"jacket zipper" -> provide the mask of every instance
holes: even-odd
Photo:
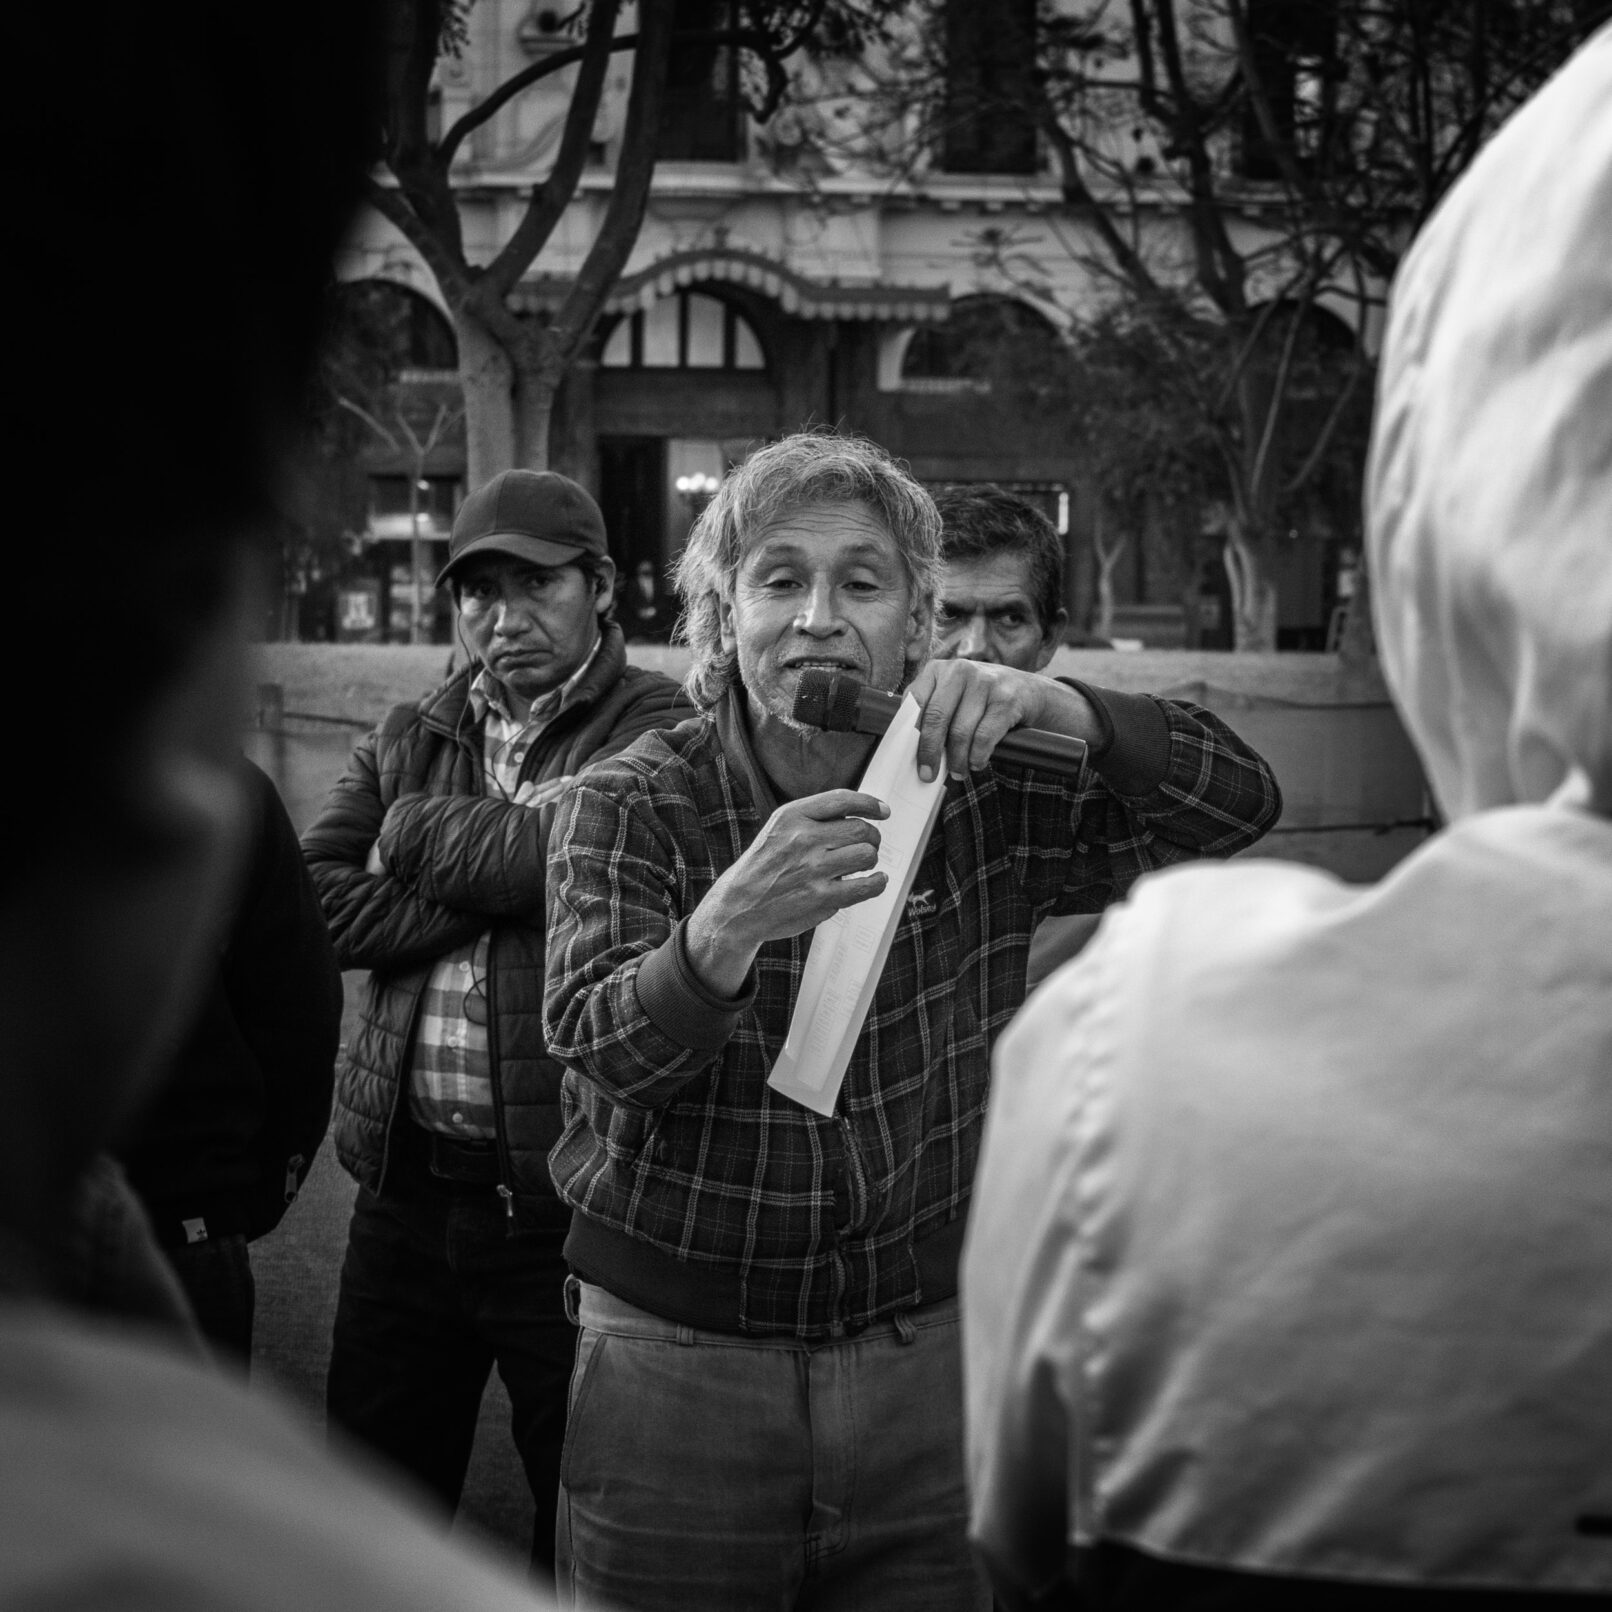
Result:
[[[847,1188],[850,1199],[850,1215],[847,1223],[851,1226],[861,1226],[866,1215],[869,1196],[866,1174],[850,1122],[844,1115],[835,1118],[845,1161]],[[843,1318],[851,1284],[851,1271],[836,1248],[835,1256],[837,1277],[834,1314]]]
[[[490,1083],[495,1123],[495,1143],[499,1164],[499,1177],[495,1190],[504,1207],[506,1237],[513,1237],[516,1227],[513,1190],[510,1184],[513,1175],[508,1146],[501,1080],[502,1075],[495,987],[497,942],[495,934],[489,934],[485,989],[487,1004]],[[529,745],[527,759],[518,770],[517,783],[524,782],[532,769],[537,745]],[[486,794],[485,758],[478,755],[476,773],[480,793]]]
[[[498,1023],[495,994],[495,976],[496,937],[489,937],[485,990],[487,999],[490,1081],[495,1123],[495,1144],[498,1156],[500,1177],[495,1189],[503,1204],[506,1220],[506,1236],[513,1236],[515,1229],[514,1194],[509,1184],[512,1174],[507,1142],[501,1080],[501,1064],[496,1027]]]
[[[389,1166],[391,1144],[400,1109],[407,1099],[414,1041],[423,1008],[423,1001],[429,978],[429,971],[414,998],[404,1041],[405,1061],[400,1070],[383,1140],[382,1158],[376,1186],[377,1196],[384,1187]]]
[[[506,1219],[506,1236],[513,1236],[516,1230],[514,1194],[509,1183],[513,1175],[508,1147],[504,1106],[501,1084],[501,1057],[498,1044],[498,1014],[496,1004],[496,936],[489,935],[486,982],[490,1078],[495,1124],[495,1144],[498,1156],[500,1180],[496,1183],[495,1190],[503,1205]],[[473,752],[473,747],[461,737],[461,745],[473,753],[474,771],[479,794],[486,795],[486,773],[484,755]],[[528,749],[528,755],[517,774],[517,783],[523,783],[533,774],[539,746],[534,742]],[[554,729],[567,713],[562,713],[543,735],[547,739]]]

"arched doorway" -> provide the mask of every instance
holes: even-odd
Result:
[[[1044,315],[1021,300],[997,294],[976,294],[957,299],[945,324],[921,326],[913,332],[902,357],[900,374],[902,389],[923,390],[994,391],[1008,375],[1023,375],[1026,363],[1042,364],[1062,349],[1058,331]]]
[[[734,300],[699,288],[680,289],[619,317],[604,333],[599,358],[602,388],[621,382],[631,410],[647,429],[599,437],[600,498],[612,552],[623,580],[622,620],[631,635],[637,606],[645,638],[665,638],[673,617],[664,577],[695,516],[745,444],[726,427],[735,419],[756,419],[755,410],[734,406],[769,381],[768,353],[760,331]],[[642,590],[648,585],[659,591],[653,602]]]

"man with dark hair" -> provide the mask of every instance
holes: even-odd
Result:
[[[935,497],[942,522],[941,541],[942,569],[935,615],[934,652],[936,659],[960,658],[1011,667],[1028,672],[1044,672],[1062,641],[1068,618],[1063,603],[1063,543],[1051,522],[1029,502],[993,484],[948,487]],[[1052,915],[1038,927],[1031,946],[1026,982],[1030,990],[1082,949],[1094,932],[1100,912]]]
[[[1027,671],[1043,671],[1062,641],[1069,617],[1063,603],[1063,542],[1049,520],[1025,500],[992,484],[945,488],[934,499],[942,521],[941,545],[943,568],[935,616],[935,656],[983,660]]]
[[[370,969],[360,1028],[338,1073],[335,1136],[338,1157],[359,1183],[341,1279],[326,1400],[331,1419],[407,1470],[453,1510],[463,1487],[484,1387],[495,1360],[512,1402],[512,1431],[536,1502],[533,1567],[551,1577],[555,1502],[575,1332],[565,1313],[563,1245],[571,1216],[550,1181],[546,1154],[560,1135],[559,1067],[549,1058],[542,1033],[546,839],[553,804],[585,765],[688,713],[672,681],[627,664],[622,632],[609,617],[614,576],[599,507],[582,487],[558,473],[509,470],[469,496],[459,511],[440,582],[451,586],[471,663],[420,704],[397,707],[355,750],[349,769],[302,840],[343,968]]]
[[[246,691],[245,629],[256,608],[247,543],[274,517],[333,254],[363,184],[376,134],[379,50],[365,5],[242,7],[174,0],[157,28],[138,6],[24,7],[7,21],[18,73],[4,104],[10,193],[35,242],[7,259],[16,319],[7,359],[18,398],[11,444],[31,483],[72,503],[72,537],[15,543],[7,558],[26,608],[14,624],[33,722],[17,727],[10,798],[33,803],[0,872],[0,1027],[0,1601],[1,1606],[230,1612],[513,1611],[531,1599],[477,1553],[436,1538],[423,1512],[332,1455],[293,1414],[132,1320],[96,1324],[62,1305],[58,1272],[82,1172],[151,1093],[207,983],[208,949],[231,896],[243,817],[238,760]],[[107,342],[108,253],[116,256],[117,340]],[[188,242],[195,271],[175,270]]]

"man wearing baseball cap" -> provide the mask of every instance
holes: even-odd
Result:
[[[327,1392],[329,1419],[404,1468],[454,1509],[462,1489],[484,1387],[495,1360],[512,1400],[513,1432],[536,1504],[533,1569],[552,1576],[555,1506],[574,1333],[565,1313],[563,1246],[571,1214],[551,1184],[546,1156],[560,1133],[560,1069],[548,1057],[542,1031],[546,842],[554,803],[582,767],[692,713],[671,680],[627,665],[622,632],[610,616],[614,573],[599,507],[580,485],[554,472],[504,471],[463,502],[438,583],[452,588],[469,665],[419,704],[398,707],[356,747],[347,771],[302,841],[343,969],[370,969],[360,1022],[337,1071],[335,1137],[339,1158],[359,1184],[341,1279]]]

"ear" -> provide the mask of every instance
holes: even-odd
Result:
[[[733,601],[731,592],[718,592],[717,597],[718,625],[722,650],[729,654],[736,652],[737,640],[734,619]]]
[[[610,609],[614,599],[614,587],[616,576],[616,568],[613,560],[607,556],[600,558],[598,572],[594,578],[594,589],[595,593],[594,610],[602,616]]]
[[[920,664],[929,658],[933,650],[934,600],[929,597],[915,597],[909,613],[904,645],[906,659],[909,666]]]
[[[1036,653],[1035,671],[1043,671],[1050,662],[1057,649],[1062,645],[1068,621],[1068,611],[1060,609],[1048,625]]]

